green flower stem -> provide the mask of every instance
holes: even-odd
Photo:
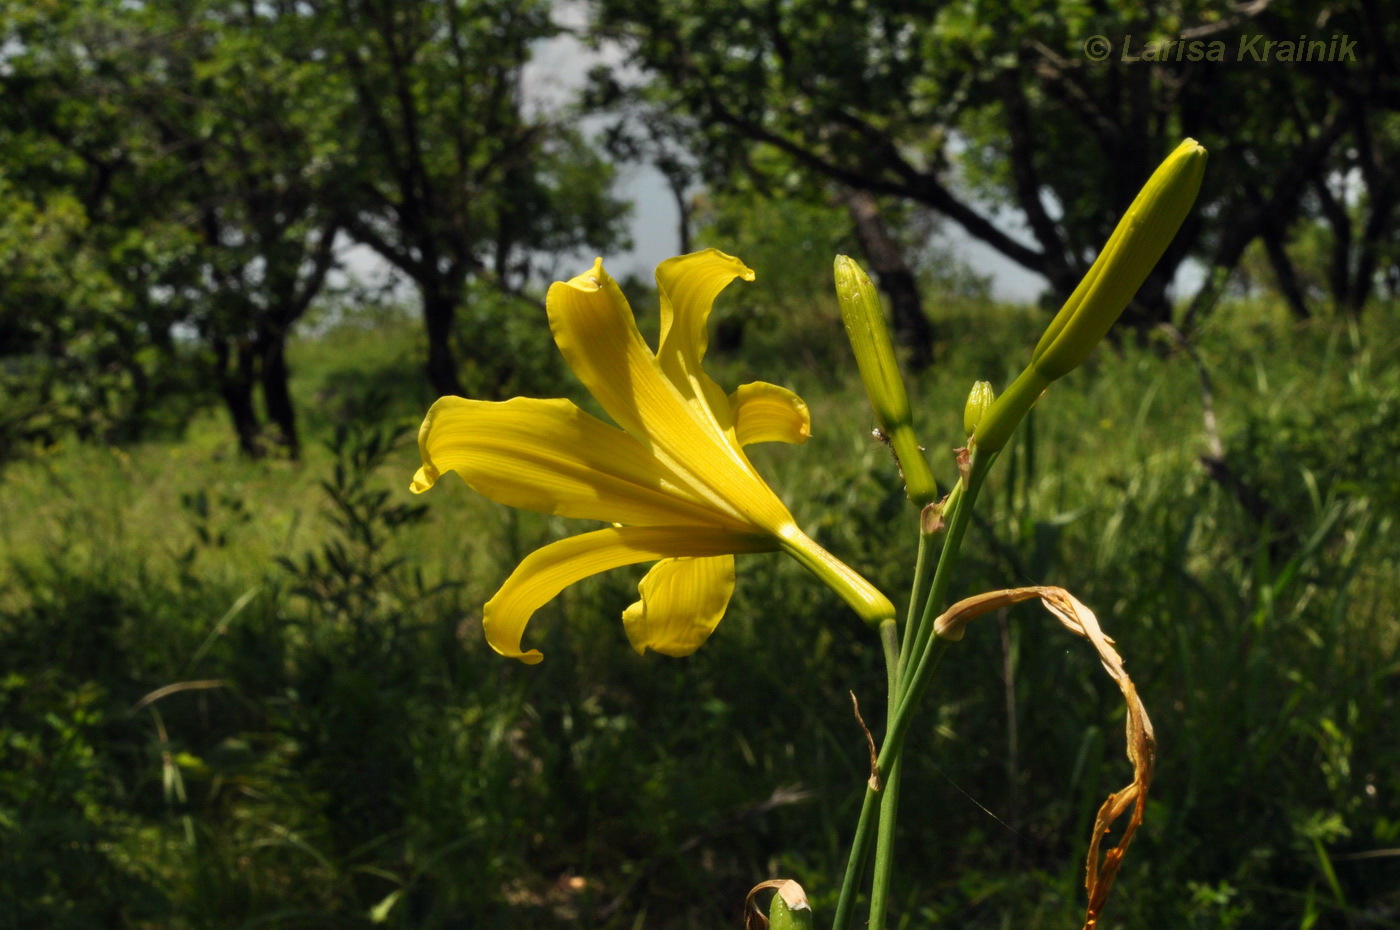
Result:
[[[878,819],[875,811],[883,806],[882,802],[887,791],[876,790],[872,784],[868,784],[852,843],[833,921],[832,930],[847,930],[854,908],[860,876],[863,872]],[[882,772],[893,772],[904,733],[907,729],[912,703],[903,702],[877,758],[877,769]],[[923,674],[926,682],[942,654],[953,641],[936,638],[916,670],[916,674]],[[887,871],[883,876],[884,887],[887,891],[889,875]],[[898,727],[897,740],[894,727]]]
[[[893,873],[893,855],[894,839],[898,810],[899,790],[903,766],[901,753],[890,763],[881,798],[876,838],[874,872],[871,893],[868,926],[872,930],[883,928],[888,907],[889,889]]]
[[[929,620],[929,587],[935,564],[930,558],[933,539],[937,534],[923,534],[921,525],[919,549],[914,582],[908,609],[909,618],[907,622],[901,654],[901,679],[907,676],[910,664],[926,642],[925,620]],[[944,519],[951,520],[959,513],[964,495],[964,482],[960,479],[954,486],[943,505]],[[941,567],[945,555],[948,551],[948,541],[945,536],[944,548],[940,551],[938,563]]]
[[[1022,372],[982,416],[972,441],[984,454],[997,452],[1004,446],[1017,426],[1054,379],[1046,376],[1032,362]]]
[[[888,727],[877,765],[884,772],[886,763],[899,756],[904,736],[916,707],[931,679],[933,670],[951,642],[933,635],[934,623],[946,599],[954,570],[975,502],[996,455],[983,456],[974,451],[965,493],[960,496],[949,518],[946,538],[917,634],[921,642],[915,641],[910,654],[914,664],[911,672],[901,676],[901,692],[898,706]]]
[[[863,871],[876,818],[876,808],[885,809],[883,801],[889,790],[888,785],[877,791],[872,780],[867,786],[838,901],[834,925],[839,928],[848,922],[854,906],[860,876]],[[897,624],[893,619],[880,624],[879,630],[887,673],[888,688],[887,721],[892,717],[895,705],[895,697],[899,692],[899,673],[901,652]]]
[[[845,930],[850,921],[855,902],[859,878],[864,869],[882,792],[876,790],[873,785],[868,783],[851,846],[833,921],[833,930]]]
[[[877,829],[874,872],[869,923],[875,927],[884,921],[888,901],[888,888],[892,877],[894,837],[903,767],[901,755],[891,764],[885,784]],[[894,670],[889,675],[890,686],[887,713],[887,727],[894,717],[900,692],[899,683],[907,662],[908,647],[924,601],[927,597],[934,565],[931,557],[932,543],[938,532],[925,532],[921,514],[921,526],[914,577],[905,625],[905,634]],[[892,659],[886,645],[887,667]]]
[[[918,621],[922,614],[922,606],[926,598],[934,564],[931,558],[932,545],[937,533],[924,533],[921,526],[916,559],[915,574],[908,606],[899,660],[899,669],[902,675],[907,667],[911,643],[917,631]],[[960,484],[954,487],[957,494]]]
[[[905,483],[906,493],[910,501],[918,507],[922,507],[937,500],[938,494],[936,482],[911,425],[906,423],[893,428],[888,437],[893,448]]]
[[[907,630],[902,658],[905,669],[897,678],[898,694],[877,759],[877,769],[894,777],[905,735],[918,702],[930,682],[934,668],[953,641],[932,637],[933,625],[950,586],[954,568],[976,499],[996,455],[979,456],[974,453],[966,492],[960,482],[949,496],[947,533],[917,630]],[[855,904],[856,888],[869,851],[871,836],[878,824],[882,827],[883,843],[892,844],[897,801],[891,805],[886,826],[885,796],[891,794],[888,787],[882,792],[868,785],[852,844],[832,926],[833,930],[847,930]],[[871,930],[883,930],[875,921],[877,903],[882,912],[888,897],[890,854],[885,854],[883,870],[878,852],[875,881],[872,893]],[[927,566],[927,545],[930,538],[921,538],[920,548]],[[921,587],[917,562],[914,594]],[[885,655],[888,662],[890,651],[886,642]],[[919,601],[910,604],[911,615]]]
[[[872,890],[870,923],[874,927],[876,913],[880,914],[882,919],[887,906],[887,894],[892,867],[893,851],[893,836],[898,807],[898,793],[902,763],[896,758],[887,773],[881,772],[884,784],[880,805],[875,854],[875,879]],[[881,626],[883,651],[887,669],[888,687],[886,726],[893,717],[900,691],[900,644],[895,624],[891,622]]]
[[[899,693],[901,647],[897,623],[893,618],[880,623],[879,629],[886,668],[889,693],[887,711],[893,714],[895,697]]]

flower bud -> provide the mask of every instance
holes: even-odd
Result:
[[[1031,361],[1048,380],[1055,380],[1080,365],[1127,306],[1171,242],[1194,203],[1202,181],[1207,151],[1193,139],[1187,139],[1158,167],[1132,203],[1086,275],[1049,326],[1034,351]]]
[[[993,404],[978,424],[972,441],[986,453],[1001,449],[1014,429],[1047,386],[1080,365],[1122,313],[1174,237],[1193,204],[1201,185],[1206,159],[1205,149],[1189,137],[1158,167],[1128,209],[1088,272],[1043,334],[1032,355],[1031,363]]]
[[[797,882],[789,880],[779,885],[770,905],[769,916],[769,930],[814,930],[814,916],[803,889]]]
[[[936,483],[913,431],[911,408],[896,359],[889,331],[875,286],[856,262],[846,255],[836,257],[834,267],[837,297],[847,335],[854,351],[859,371],[878,424],[893,447],[903,473],[907,493],[910,500],[921,506],[937,499]]]
[[[983,416],[991,406],[995,398],[995,394],[989,381],[976,381],[973,386],[968,396],[964,410],[964,425],[966,435],[970,437],[975,431]]]

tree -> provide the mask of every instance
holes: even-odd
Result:
[[[919,368],[931,362],[934,335],[926,314],[916,278],[887,219],[887,212],[868,191],[795,177],[789,160],[769,154],[755,158],[746,153],[738,165],[711,158],[702,162],[696,156],[705,147],[694,142],[704,136],[704,129],[694,116],[673,110],[656,86],[626,87],[613,69],[597,68],[591,74],[585,101],[592,110],[611,114],[615,119],[603,133],[607,152],[621,161],[651,164],[662,176],[677,206],[680,252],[692,251],[694,216],[694,190],[703,180],[715,193],[762,196],[778,199],[838,200],[843,204],[857,241],[891,303],[897,338],[908,351],[910,363]]]
[[[520,76],[536,42],[554,32],[547,5],[464,0],[403,4],[377,0],[247,3],[240,0],[183,0],[159,5],[77,0],[59,9],[40,2],[12,4],[4,23],[9,52],[0,82],[0,143],[14,184],[38,201],[51,194],[70,194],[84,210],[83,229],[135,321],[131,335],[170,349],[176,332],[201,336],[208,368],[246,454],[263,453],[266,419],[292,456],[300,446],[285,360],[287,336],[325,285],[342,231],[371,245],[415,282],[423,299],[430,376],[439,391],[461,393],[453,338],[456,315],[472,278],[523,295],[542,259],[617,242],[624,207],[607,193],[612,171],[575,130],[527,112]],[[478,339],[471,354],[502,379],[512,362]]]
[[[148,343],[170,347],[176,326],[194,329],[207,344],[209,368],[246,454],[263,452],[253,387],[262,386],[264,409],[292,456],[298,453],[298,437],[285,360],[286,336],[324,284],[339,223],[337,210],[322,181],[325,160],[313,146],[329,135],[317,122],[335,120],[335,102],[305,63],[287,54],[283,44],[291,23],[268,20],[261,8],[217,0],[133,7],[99,2],[72,4],[62,17],[13,18],[15,44],[24,51],[11,60],[7,98],[13,114],[7,137],[10,164],[34,196],[70,192],[86,211],[85,232],[99,251],[106,244],[105,272],[122,294],[134,331]],[[138,358],[139,343],[131,340],[126,354]]]
[[[185,388],[180,353],[170,334],[177,318],[153,286],[183,256],[191,241],[186,231],[154,214],[143,184],[136,181],[136,165],[158,170],[158,147],[150,134],[123,118],[106,85],[101,55],[91,54],[86,40],[103,32],[92,28],[92,4],[17,4],[9,4],[0,26],[8,53],[0,80],[0,229],[6,273],[0,289],[0,359],[3,363],[6,431],[11,441],[52,441],[70,432],[112,439],[138,438],[153,421],[171,379]]]
[[[151,8],[142,33],[149,67],[133,76],[128,88],[133,106],[151,121],[159,138],[182,166],[181,184],[171,191],[174,207],[191,219],[201,235],[191,278],[201,307],[192,317],[212,349],[215,375],[245,454],[261,455],[261,426],[254,404],[254,384],[261,386],[264,414],[276,428],[276,440],[295,458],[300,446],[286,360],[287,336],[323,289],[335,261],[335,244],[344,216],[328,182],[331,131],[348,103],[334,83],[323,80],[299,41],[306,22],[252,5],[216,0]]]
[[[1071,1],[984,0],[915,4],[886,0],[850,5],[808,0],[779,4],[732,0],[601,0],[596,27],[600,36],[620,43],[651,79],[648,91],[704,128],[690,140],[706,160],[736,170],[753,165],[755,150],[783,152],[791,166],[858,192],[923,204],[1012,260],[1042,275],[1062,297],[1071,290],[1154,165],[1186,134],[1200,138],[1214,156],[1199,207],[1139,294],[1127,318],[1144,327],[1169,318],[1171,285],[1182,263],[1194,256],[1209,266],[1205,285],[1193,299],[1193,317],[1208,309],[1250,242],[1286,230],[1307,208],[1303,193],[1338,171],[1340,141],[1349,130],[1348,107],[1374,108],[1383,95],[1376,87],[1349,102],[1336,89],[1361,67],[1344,61],[1297,64],[1196,60],[1175,53],[1155,61],[1141,54],[1147,41],[1171,38],[1214,43],[1236,60],[1241,36],[1263,31],[1291,37],[1317,31],[1315,2],[1255,3],[1223,16],[1211,4],[1190,0],[1148,8],[1122,0],[1090,6]],[[1086,58],[1084,41],[1094,35],[1108,37],[1107,60]],[[1030,238],[1004,231],[998,212],[1018,214]],[[1356,0],[1340,18],[1360,24],[1370,3]]]
[[[563,254],[589,244],[600,250],[617,241],[625,208],[607,194],[612,170],[572,131],[526,111],[521,76],[535,44],[555,34],[548,4],[537,0],[452,0],[402,3],[397,0],[313,0],[329,79],[346,80],[356,104],[334,133],[347,144],[339,164],[347,230],[407,276],[419,291],[428,345],[427,374],[434,388],[442,394],[463,394],[454,339],[457,314],[471,278],[487,280],[506,291],[521,293],[540,250]],[[470,353],[503,376],[509,360],[494,358],[489,346],[468,343]]]

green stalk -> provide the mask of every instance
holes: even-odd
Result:
[[[845,930],[854,908],[859,877],[864,868],[875,819],[875,812],[879,804],[881,792],[868,783],[850,850],[833,921],[833,930]]]
[[[886,791],[877,791],[872,785],[868,784],[852,843],[831,930],[847,930],[854,907],[859,877],[864,868],[870,845],[877,824],[876,807],[883,807],[882,801]],[[906,700],[901,705],[877,758],[877,769],[881,772],[892,772],[899,757],[903,736],[908,726],[912,704]],[[926,681],[942,654],[953,642],[949,640],[936,639],[923,657],[916,674],[923,673]],[[884,879],[887,888],[888,876],[886,872]]]
[[[888,907],[889,889],[892,879],[894,837],[897,819],[899,791],[902,769],[902,755],[898,755],[890,765],[881,801],[877,829],[874,868],[868,923],[869,930],[883,930]]]
[[[901,758],[896,758],[890,767],[881,804],[877,832],[874,871],[869,926],[876,927],[883,922],[888,900],[888,887],[892,878],[894,833],[897,819],[899,794],[903,766]],[[932,542],[938,532],[925,532],[921,513],[921,524],[914,577],[905,625],[905,634],[897,660],[897,674],[890,674],[890,689],[888,693],[887,729],[894,716],[900,691],[899,681],[908,660],[908,646],[917,621],[921,615],[921,607],[928,594],[934,564],[931,558]],[[887,650],[885,662],[891,661]]]
[[[900,776],[902,768],[901,761],[896,758],[885,777],[879,811],[869,925],[875,927],[882,925],[887,905],[888,891],[893,865],[893,838],[897,817]],[[897,634],[882,636],[888,680],[886,730],[893,718],[900,689],[901,654]],[[925,538],[921,533],[920,548],[922,555]],[[893,631],[893,623],[880,628],[884,635],[887,626]],[[913,604],[911,600],[910,611],[912,617]],[[916,588],[918,571],[916,564]]]
[[[952,641],[932,637],[933,623],[950,586],[952,575],[975,501],[996,454],[980,458],[974,454],[966,491],[961,493],[961,481],[950,495],[947,535],[917,629],[907,631],[901,657],[906,671],[891,679],[899,684],[884,738],[877,757],[877,770],[894,778],[903,743],[915,707],[931,679],[933,669]],[[897,800],[890,806],[888,818],[885,811],[888,789],[880,791],[868,786],[849,856],[833,922],[833,930],[846,930],[854,907],[858,880],[868,854],[871,836],[878,824],[881,828],[882,844],[892,846]],[[875,921],[877,904],[883,909],[888,898],[892,851],[877,855],[870,928],[880,930]],[[916,564],[915,593],[921,587]],[[927,539],[921,539],[921,553],[926,554]],[[919,601],[910,604],[911,617]],[[888,662],[891,653],[887,643],[885,653]],[[881,808],[878,819],[875,815],[875,807]]]
[[[840,892],[834,920],[834,927],[842,927],[848,922],[855,903],[856,892],[868,853],[872,829],[875,825],[875,809],[884,807],[882,802],[887,792],[876,788],[873,778],[867,785]],[[887,722],[894,709],[894,697],[899,691],[899,673],[901,652],[897,625],[893,619],[880,624],[880,631],[883,654],[886,666],[889,698],[887,705]]]
[[[902,645],[900,670],[902,679],[907,676],[910,663],[917,654],[916,644],[926,642],[927,637],[924,631],[924,621],[928,618],[929,586],[934,564],[928,558],[934,534],[922,534],[922,524],[915,580],[909,605],[904,639]],[[944,518],[951,521],[960,511],[965,489],[963,480],[958,480],[944,503]],[[946,537],[937,565],[941,566],[949,546],[949,541]]]
[[[930,558],[933,543],[936,533],[923,533],[922,520],[917,552],[914,579],[909,600],[899,659],[899,669],[901,674],[906,670],[912,638],[917,631],[917,622],[921,614],[921,607],[928,594],[928,589],[934,564]]]
[[[887,711],[892,714],[894,708],[894,696],[899,693],[900,679],[900,663],[901,647],[897,623],[893,618],[880,623],[879,630],[887,673],[888,698]]]
[[[975,502],[996,455],[980,456],[974,451],[965,494],[961,495],[949,519],[946,539],[934,577],[931,589],[910,655],[914,661],[912,671],[901,677],[901,693],[898,706],[888,727],[877,765],[884,771],[887,752],[891,762],[901,751],[903,738],[916,707],[931,679],[932,672],[951,641],[937,638],[933,634],[934,623],[946,599],[954,570]]]

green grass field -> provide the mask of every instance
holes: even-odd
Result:
[[[406,490],[418,459],[412,436],[427,404],[412,322],[346,323],[296,345],[292,364],[309,447],[303,463],[241,461],[219,411],[211,409],[177,443],[57,446],[0,472],[0,890],[14,927],[735,927],[746,890],[770,876],[798,878],[829,916],[868,763],[846,692],[856,691],[874,728],[884,686],[878,643],[832,595],[779,555],[740,557],[737,595],[713,640],[686,661],[631,652],[618,620],[643,570],[614,572],[570,589],[537,616],[527,635],[547,656],[537,668],[501,660],[481,640],[479,607],[523,555],[577,527],[491,505],[451,478],[416,500]],[[1129,928],[1400,927],[1400,623],[1400,372],[1400,307],[1375,306],[1363,323],[1293,324],[1268,305],[1243,303],[1221,310],[1200,338],[1229,475],[1214,481],[1198,460],[1210,452],[1197,365],[1163,343],[1105,351],[1050,391],[1000,462],[968,543],[955,595],[1025,584],[1062,584],[1092,607],[1124,657],[1156,726],[1160,759],[1147,819],[1128,856],[1104,926]],[[946,659],[911,738],[893,905],[897,927],[1024,928],[1078,926],[1088,828],[1102,797],[1129,781],[1120,698],[1090,650],[1029,604],[980,621]],[[758,378],[793,386],[812,406],[814,437],[806,447],[759,448],[754,459],[807,530],[899,601],[911,577],[916,527],[826,307],[805,326],[768,326],[711,367],[724,387]],[[979,377],[1002,387],[1023,361],[1044,320],[1029,310],[971,305],[939,315],[944,358],[915,383],[922,438],[946,488],[967,388]],[[513,376],[524,393],[580,394],[527,319],[509,346],[532,360]]]

